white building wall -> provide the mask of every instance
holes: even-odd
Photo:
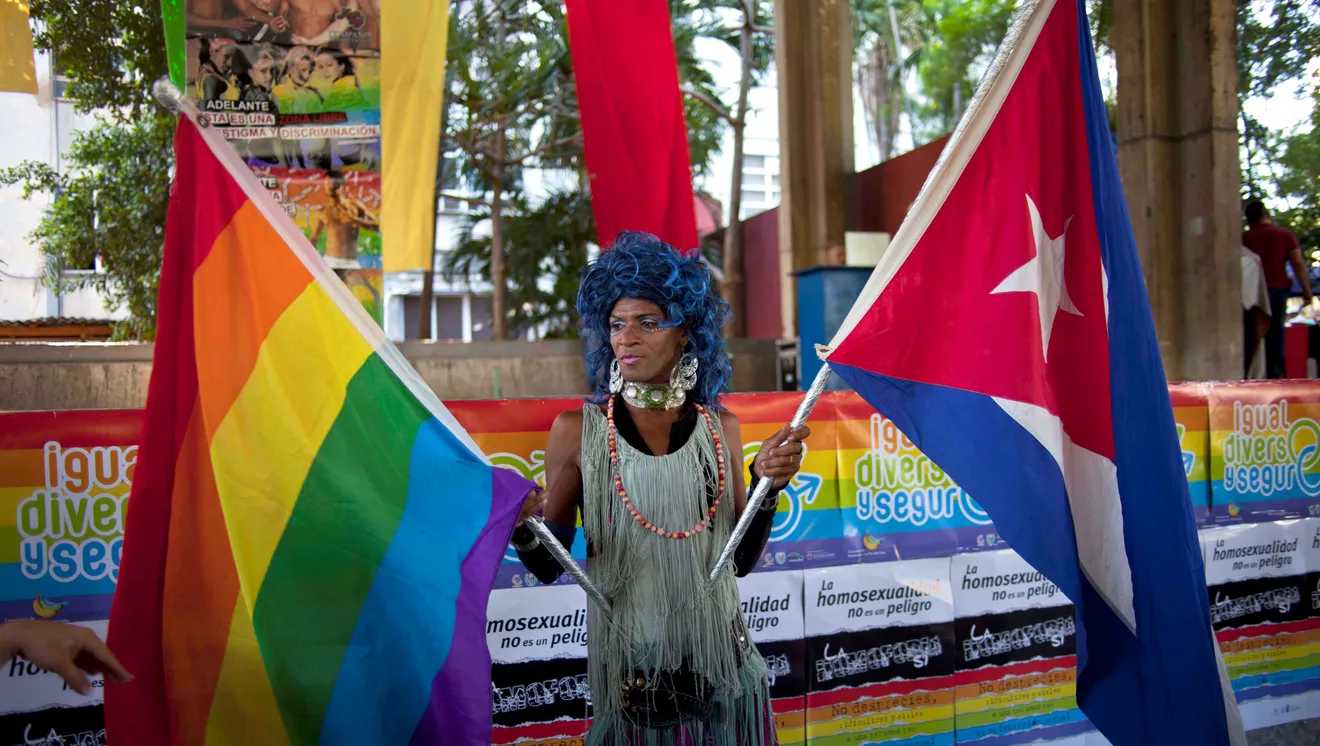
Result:
[[[21,186],[0,187],[0,320],[25,320],[51,317],[122,318],[124,313],[107,311],[103,297],[94,291],[84,290],[58,296],[42,282],[45,261],[40,249],[29,239],[44,210],[51,203],[51,195],[33,195],[32,199],[23,199]],[[75,133],[90,126],[94,117],[76,113],[71,102],[55,98],[49,56],[38,51],[36,60],[39,94],[0,93],[0,121],[5,123],[4,143],[0,150],[0,168],[8,168],[29,160],[40,161],[61,169],[61,155],[70,147]]]

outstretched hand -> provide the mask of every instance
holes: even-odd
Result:
[[[58,674],[73,689],[84,696],[93,689],[88,674],[101,674],[118,683],[126,683],[134,679],[101,640],[88,628],[66,623],[36,620],[16,620],[0,625],[0,659],[7,659],[19,654],[40,668]]]
[[[763,442],[754,462],[756,473],[762,477],[772,479],[772,486],[776,489],[782,489],[799,472],[804,447],[802,441],[810,436],[810,428],[803,426],[791,431],[789,425],[786,425],[775,434]]]

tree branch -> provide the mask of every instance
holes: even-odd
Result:
[[[520,164],[531,158],[539,156],[557,148],[563,147],[582,142],[582,137],[580,133],[569,137],[560,139],[546,144],[533,150],[516,157],[514,157],[506,161],[506,165],[515,165]]]
[[[477,197],[467,196],[445,192],[441,192],[438,196],[444,198],[462,201],[488,208],[490,207],[490,202]]]
[[[773,35],[775,33],[775,29],[770,26],[756,25],[752,25],[752,31],[756,33],[765,33]]]
[[[699,90],[684,87],[682,91],[685,95],[689,96],[706,106],[718,116],[731,125],[737,125],[735,118],[721,105]]]

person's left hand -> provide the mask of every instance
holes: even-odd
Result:
[[[764,441],[754,460],[755,473],[764,478],[771,479],[774,489],[782,489],[799,472],[803,451],[803,442],[810,434],[809,427],[803,426],[790,432],[789,425],[785,425],[779,432]]]

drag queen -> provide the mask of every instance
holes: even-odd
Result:
[[[556,417],[546,450],[547,491],[527,499],[524,515],[542,510],[548,526],[563,543],[570,546],[579,513],[587,540],[588,573],[614,608],[610,619],[589,603],[588,657],[594,716],[587,746],[753,746],[776,743],[765,663],[750,640],[742,617],[735,577],[752,571],[766,544],[780,491],[799,469],[806,427],[790,433],[786,427],[765,442],[743,477],[743,448],[737,419],[719,404],[729,382],[732,370],[721,333],[729,306],[714,294],[710,272],[699,257],[686,258],[651,235],[626,233],[585,270],[576,302],[588,348],[588,369],[600,383],[591,402]],[[735,553],[731,566],[712,586],[707,579],[747,502],[748,486],[769,478],[773,489]],[[543,582],[552,582],[563,570],[529,530],[520,524],[512,540],[523,564]]]

